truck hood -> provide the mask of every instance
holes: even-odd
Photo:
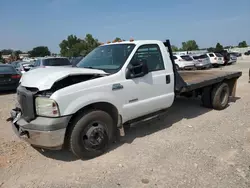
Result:
[[[68,76],[79,75],[96,75],[96,74],[100,75],[104,75],[109,74],[101,70],[93,69],[82,68],[64,67],[55,67],[51,68],[40,68],[32,70],[23,74],[20,80],[22,86],[27,87],[37,88],[41,91],[50,89],[56,81],[58,81]]]

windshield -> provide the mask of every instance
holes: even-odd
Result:
[[[110,73],[114,73],[118,71],[123,65],[134,48],[136,44],[115,44],[111,45],[108,45],[100,46],[96,48],[91,52],[77,64],[77,67],[83,68],[87,68],[100,69],[105,71],[106,72]]]
[[[43,61],[43,65],[46,66],[64,66],[71,65],[70,61],[66,58],[50,58],[48,59],[44,59]]]
[[[197,58],[198,60],[200,56],[193,56],[193,59],[197,60]]]
[[[200,54],[199,58],[202,59],[208,58],[209,57],[205,54],[201,55]]]

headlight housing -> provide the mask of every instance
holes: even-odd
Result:
[[[57,103],[52,99],[44,97],[36,97],[35,102],[36,111],[37,115],[41,116],[50,117],[59,117],[60,115],[59,109]]]

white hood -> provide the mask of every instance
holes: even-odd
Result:
[[[99,74],[104,75],[108,73],[103,72],[105,71],[94,69],[81,68],[65,67],[57,67],[53,68],[40,68],[29,71],[23,74],[20,81],[22,86],[27,87],[31,87],[38,88],[40,91],[50,89],[55,82],[60,80],[70,75],[80,75]]]

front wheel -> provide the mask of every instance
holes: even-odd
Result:
[[[98,110],[94,110],[83,114],[76,119],[72,126],[70,137],[70,150],[78,157],[83,159],[87,159],[96,157],[104,153],[107,149],[110,143],[113,139],[115,134],[115,129],[114,122],[110,115],[103,111]]]

